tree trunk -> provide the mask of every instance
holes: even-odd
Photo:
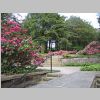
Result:
[[[45,42],[45,53],[47,53],[47,42]]]

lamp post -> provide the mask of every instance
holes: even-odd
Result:
[[[50,62],[51,72],[52,74],[52,55],[51,53]],[[50,49],[52,53],[52,39],[50,43]]]
[[[51,56],[51,74],[52,72],[52,54]]]

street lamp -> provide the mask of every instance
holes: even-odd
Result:
[[[50,60],[51,72],[52,74],[52,54],[51,55]],[[52,53],[52,51],[52,39],[50,42],[50,49]]]

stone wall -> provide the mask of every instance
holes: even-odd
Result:
[[[68,59],[62,59],[62,64],[73,63],[100,63],[100,59],[98,58],[70,58]]]
[[[96,75],[91,86],[91,88],[100,88],[100,74]]]
[[[42,80],[42,78],[46,77],[47,72],[33,72],[35,73],[30,73],[25,76],[23,76],[25,77],[21,79],[21,78],[24,74],[8,75],[10,76],[5,75],[1,75],[1,88],[22,88],[27,87],[27,86],[36,84]]]

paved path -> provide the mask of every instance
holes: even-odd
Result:
[[[69,75],[63,75],[62,77],[51,80],[45,83],[40,84],[30,87],[33,88],[64,88],[62,87],[71,88],[90,88],[94,78],[96,74],[100,74],[100,70],[99,72],[85,72],[79,71],[81,72],[77,72]]]
[[[75,72],[79,72],[80,71],[80,67],[54,67],[51,69],[55,70],[59,70],[60,71],[59,74],[70,74]],[[38,69],[49,69],[50,71],[50,67],[38,67]]]

